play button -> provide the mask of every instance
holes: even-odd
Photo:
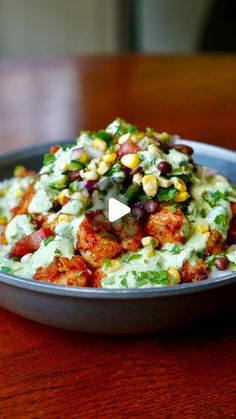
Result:
[[[130,213],[131,209],[128,206],[113,198],[111,198],[109,199],[108,208],[108,217],[110,222],[113,222],[117,220],[127,214]]]

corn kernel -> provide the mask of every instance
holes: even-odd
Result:
[[[123,135],[119,138],[118,143],[120,145],[121,145],[129,139],[130,139],[131,135],[130,133],[127,133]]]
[[[114,272],[120,269],[122,265],[121,261],[117,259],[114,259],[110,261],[111,263],[111,264],[108,268],[107,270],[110,272]]]
[[[158,185],[157,178],[153,175],[145,175],[142,179],[142,183],[143,189],[146,195],[152,197],[154,197],[156,194],[158,189]]]
[[[64,204],[64,199],[65,197],[70,198],[71,196],[69,189],[65,189],[61,191],[58,195],[57,199],[61,206],[62,205]]]
[[[66,222],[68,223],[72,221],[73,217],[71,215],[61,214],[60,214],[58,218],[58,222],[60,223],[62,222]]]
[[[2,225],[6,224],[7,220],[8,219],[4,216],[0,216],[0,225]]]
[[[2,188],[0,191],[0,197],[3,196],[5,196],[7,194],[8,190],[8,188],[4,187],[6,188]]]
[[[103,161],[102,160],[99,164],[97,171],[99,175],[103,175],[104,174],[109,170],[110,166],[108,164]]]
[[[141,173],[135,173],[133,176],[133,182],[139,185],[141,185],[142,177]]]
[[[147,149],[148,153],[149,153],[153,155],[159,156],[160,154],[160,152],[157,146],[153,144],[150,144],[148,147],[148,151]]]
[[[13,177],[19,177],[23,176],[26,170],[26,168],[22,165],[17,165],[14,169],[13,175],[15,176]]]
[[[104,140],[97,138],[93,141],[93,147],[102,151],[105,151],[107,148],[107,144]]]
[[[207,223],[205,222],[201,222],[203,223],[199,223],[196,227],[196,229],[199,233],[203,233],[201,234],[205,233],[209,231],[209,227]]]
[[[174,268],[169,268],[167,272],[168,278],[168,284],[171,285],[179,284],[181,281],[181,279],[178,269]]]
[[[114,152],[113,152],[109,154],[105,154],[103,157],[103,161],[106,163],[112,163],[116,160],[117,154]]]
[[[134,169],[139,165],[140,161],[140,160],[137,154],[125,154],[121,159],[121,163],[126,167],[131,168],[129,169]]]
[[[160,176],[159,178],[158,176],[158,182],[159,186],[166,188],[166,187],[170,187],[172,184],[171,180],[169,179],[165,179],[165,178]]]
[[[84,151],[83,151],[79,159],[79,162],[84,163],[86,163],[89,159],[88,154]]]
[[[20,198],[24,196],[25,193],[23,189],[20,189],[16,191],[15,196],[16,198]]]
[[[143,247],[152,246],[153,248],[157,247],[158,243],[158,240],[150,236],[145,236],[147,237],[143,237],[141,241]]]
[[[182,192],[178,193],[175,197],[175,202],[183,202],[187,200],[190,196],[188,193],[189,192]]]
[[[188,190],[187,189],[185,182],[181,179],[177,177],[173,177],[172,176],[171,181],[176,189],[180,192],[184,192]]]

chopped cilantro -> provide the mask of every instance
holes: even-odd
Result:
[[[224,214],[220,214],[216,216],[214,220],[214,223],[219,226],[219,227],[224,228],[227,226],[227,220],[225,215]]]
[[[141,254],[132,254],[134,255],[129,255],[123,260],[127,263],[129,263],[133,260],[139,259],[143,257],[142,256]]]
[[[216,202],[222,199],[226,199],[226,195],[225,194],[220,192],[221,191],[217,191],[212,193],[211,194],[211,195],[214,201]]]
[[[44,166],[54,163],[56,159],[56,156],[54,154],[50,153],[46,153],[44,156],[43,163]]]
[[[65,151],[72,148],[73,146],[73,144],[66,144],[62,146],[62,150]]]
[[[172,247],[171,252],[173,255],[177,255],[182,252],[182,250],[179,245],[176,244]]]
[[[109,269],[107,268],[111,267],[111,260],[109,259],[103,259],[103,262],[102,267],[105,269]]]
[[[112,135],[105,131],[105,130],[101,130],[97,132],[96,137],[103,140],[104,141],[108,144],[109,144],[112,139]]]
[[[205,209],[202,209],[200,212],[200,214],[202,218],[206,218],[207,213],[206,213]]]
[[[158,200],[161,201],[169,201],[173,200],[177,193],[177,190],[174,188],[171,187],[167,188],[163,188],[158,194]]]
[[[47,246],[54,238],[54,236],[51,236],[47,237],[44,241],[44,245]]]
[[[54,254],[54,255],[58,257],[61,256],[61,251],[59,249],[55,249]]]
[[[133,276],[135,277],[136,284],[138,287],[141,286],[145,285],[148,283],[160,285],[167,285],[167,271],[163,270],[159,270],[161,271],[150,271],[140,272],[132,271]]]
[[[125,286],[123,287],[128,288],[128,283],[126,277],[123,277],[120,282],[122,286]]]
[[[11,272],[11,268],[7,266],[1,266],[0,269],[2,272],[9,273]]]

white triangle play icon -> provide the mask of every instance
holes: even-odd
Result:
[[[108,210],[108,217],[110,222],[113,222],[117,220],[127,214],[130,213],[131,209],[128,206],[113,198],[111,198],[109,199]]]

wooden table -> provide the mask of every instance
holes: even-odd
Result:
[[[212,321],[180,331],[173,331],[145,336],[107,336],[89,335],[59,330],[32,322],[0,309],[0,418],[119,418],[123,417],[166,418],[236,418],[236,340],[235,325],[232,312]],[[75,137],[81,128],[97,129],[104,126],[116,116],[120,116],[142,127],[149,126],[179,134],[183,137],[206,141],[236,149],[236,56],[198,56],[174,57],[128,56],[69,58],[29,62],[10,60],[0,61],[0,150],[4,151],[44,141]]]

